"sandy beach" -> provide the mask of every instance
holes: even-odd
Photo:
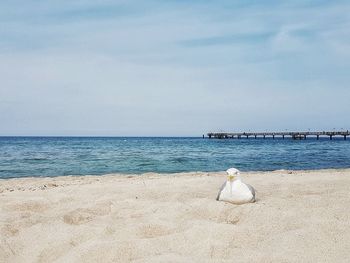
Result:
[[[16,179],[0,180],[0,262],[350,262],[350,169],[344,170],[286,171],[243,173],[242,177],[244,181],[254,186],[257,191],[257,202],[243,205],[233,205],[215,200],[219,188],[226,178],[224,173],[190,173],[167,175],[152,174],[136,175],[117,175]]]

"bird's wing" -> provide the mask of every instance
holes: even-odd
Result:
[[[219,201],[220,195],[222,191],[225,187],[226,185],[226,181],[221,187],[218,193],[216,200]]]
[[[251,185],[247,184],[248,187],[252,194],[254,199],[255,199],[255,190]]]

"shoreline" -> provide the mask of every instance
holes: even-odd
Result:
[[[50,179],[59,178],[69,178],[100,177],[111,176],[132,177],[153,175],[164,176],[193,176],[197,174],[208,174],[212,176],[216,174],[224,174],[226,171],[188,171],[184,172],[172,172],[166,173],[168,172],[160,173],[156,172],[134,173],[119,173],[93,174],[62,175],[46,176],[28,176],[18,177],[0,178],[0,182],[10,180],[33,179],[45,179],[52,178]],[[280,173],[287,174],[298,173],[327,172],[327,171],[342,172],[350,171],[350,167],[346,167],[342,168],[333,168],[311,169],[288,169],[266,170],[258,170],[244,171],[240,170],[242,176],[243,175],[263,174],[270,173]]]
[[[241,175],[243,180],[253,186],[257,193],[257,202],[248,204],[235,205],[215,200],[219,188],[226,179],[226,172],[208,173],[198,172],[173,174],[169,175],[150,173],[135,175],[112,174],[100,176],[71,176],[0,179],[0,262],[199,262],[283,262],[294,262],[297,257],[299,262],[341,262],[350,257],[350,169],[301,170],[280,170],[269,172],[245,172]]]

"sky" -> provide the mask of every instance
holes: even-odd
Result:
[[[200,136],[208,132],[223,131],[273,131],[350,129],[350,1],[271,1],[216,1],[150,0],[146,1],[76,0],[0,0],[0,135],[147,136]]]

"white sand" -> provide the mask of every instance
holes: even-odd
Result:
[[[281,171],[243,174],[243,179],[257,189],[257,203],[242,205],[235,205],[214,201],[218,190],[225,179],[224,173],[198,173],[167,175],[148,174],[141,176],[124,176],[118,175],[74,177],[38,178],[0,180],[0,262],[350,262],[350,170],[324,170],[309,172],[305,171],[295,172]]]

